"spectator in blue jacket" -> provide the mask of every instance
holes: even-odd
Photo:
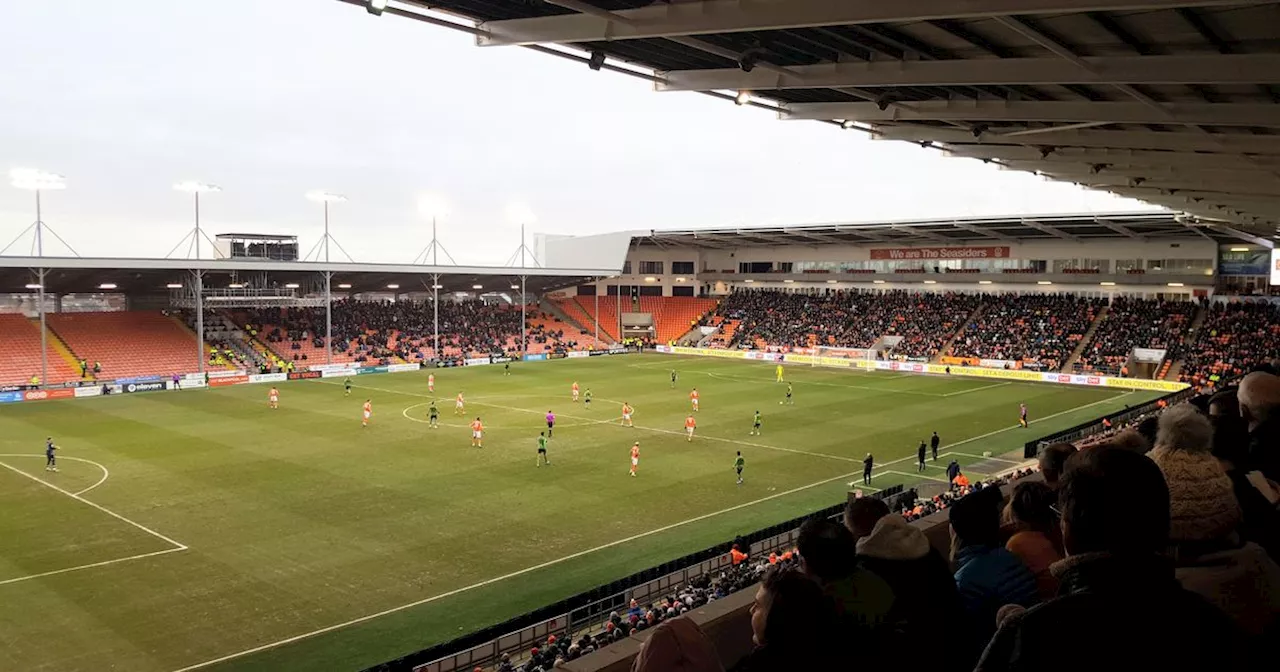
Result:
[[[999,487],[990,487],[978,491],[957,501],[949,510],[952,533],[952,560],[957,588],[966,617],[967,641],[973,648],[965,653],[970,661],[975,660],[996,630],[996,614],[1003,605],[1014,604],[1029,608],[1039,601],[1036,580],[1031,571],[1001,543],[1000,517],[1003,500]]]

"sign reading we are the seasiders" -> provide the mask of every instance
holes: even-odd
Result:
[[[988,246],[986,247],[923,247],[901,248],[874,248],[870,250],[870,259],[875,260],[940,260],[963,259],[992,259],[1009,258],[1011,248],[1007,246]]]

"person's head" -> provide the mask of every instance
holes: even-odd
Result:
[[[784,649],[799,649],[826,641],[835,619],[833,606],[817,583],[797,570],[770,567],[758,589],[751,610],[753,640],[757,646],[769,646]]]
[[[1143,419],[1137,426],[1137,432],[1146,442],[1148,449],[1155,445],[1157,438],[1159,418],[1156,416],[1150,416]]]
[[[876,524],[880,519],[889,514],[889,508],[883,500],[873,497],[861,497],[847,503],[844,515],[844,524],[856,540],[870,535]]]
[[[546,437],[545,436],[545,431],[541,431],[543,432],[540,432],[540,436]]]
[[[1161,553],[1168,543],[1170,524],[1169,491],[1161,471],[1152,460],[1133,452],[1101,446],[1075,453],[1067,462],[1058,491],[1058,498],[1064,546],[1068,556],[1096,552],[1131,555],[1148,555]]]
[[[1238,388],[1234,387],[1229,387],[1215,394],[1209,399],[1207,412],[1210,418],[1230,415],[1238,417],[1241,413],[1237,396],[1238,392]]]
[[[950,508],[950,523],[959,547],[979,545],[1000,545],[1000,515],[1002,504],[1002,496],[998,487],[984,488],[957,500]]]
[[[1056,501],[1054,492],[1046,483],[1027,481],[1022,481],[1014,489],[1008,506],[1014,522],[1023,528],[1040,532],[1049,532],[1058,522],[1052,509]]]
[[[1200,413],[1193,405],[1183,403],[1170,407],[1159,416],[1155,448],[1169,449],[1208,453],[1212,445],[1212,427],[1207,417]]]
[[[736,453],[738,457],[741,457],[741,451],[737,451]]]
[[[1064,466],[1068,458],[1077,451],[1073,444],[1065,442],[1058,442],[1045,447],[1039,455],[1039,467],[1044,479],[1045,484],[1052,489],[1056,489]]]
[[[1249,424],[1251,430],[1261,423],[1280,416],[1280,377],[1264,372],[1256,371],[1245,376],[1241,381],[1237,394],[1237,398],[1241,414]]]
[[[797,545],[801,558],[804,572],[819,581],[826,582],[842,578],[853,570],[856,559],[856,540],[850,531],[843,526],[822,518],[811,518],[800,527]]]

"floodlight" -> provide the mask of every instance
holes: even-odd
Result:
[[[435,290],[443,289],[445,287],[442,285],[438,284],[434,284],[430,287]]]
[[[236,289],[240,289],[244,287],[244,285],[240,283],[230,283],[227,288]]]
[[[40,191],[53,190],[61,190],[66,188],[65,176],[58,174],[36,169],[22,168],[17,168],[9,171],[12,186],[20,189]]]
[[[203,183],[198,181],[189,180],[173,184],[173,189],[179,191],[190,193],[202,193],[219,192],[223,189],[217,185]]]
[[[1232,252],[1248,252],[1250,248],[1246,247],[1231,247],[1230,250]]]
[[[648,283],[652,283],[657,281],[657,278],[653,276],[645,276],[644,281]]]
[[[1037,281],[1038,286],[1039,285],[1050,285],[1054,284],[1050,281],[1043,280],[1041,281]]]
[[[428,192],[420,195],[417,201],[417,207],[419,214],[425,218],[431,219],[444,218],[450,214],[450,206],[447,200],[440,194],[432,192]]]
[[[42,288],[42,285],[37,283],[29,283],[25,285],[26,290],[27,289],[37,290]]]
[[[786,284],[793,284],[795,281],[792,279],[785,279],[782,281]],[[649,278],[646,278],[646,281],[649,281]]]
[[[1173,287],[1183,287],[1185,283],[1177,282],[1169,282],[1166,286]]]
[[[1109,281],[1104,281],[1099,283],[1102,286],[1115,286],[1116,284],[1115,282]]]
[[[513,203],[506,208],[507,219],[514,224],[531,224],[536,222],[536,217],[532,211],[526,204],[520,203]]]
[[[392,289],[393,290],[398,289],[400,288],[399,284],[395,284],[393,283],[386,285],[387,290],[388,289]]]
[[[344,202],[348,199],[343,195],[331,193],[323,190],[313,190],[306,193],[306,198],[316,202],[328,203],[335,202]]]
[[[836,280],[827,280],[826,282],[829,284],[836,284],[839,282]]]
[[[169,289],[182,289],[183,285],[179,283],[169,283],[165,286]]]
[[[684,277],[677,277],[676,280],[676,282],[684,282],[688,279]]]
[[[471,287],[476,290],[480,290],[484,287],[480,284],[476,284]]]
[[[925,279],[924,284],[937,284],[937,281],[935,280],[926,280]]]
[[[982,280],[977,284],[983,285],[987,285],[992,284],[992,281],[988,280]]]
[[[747,104],[750,100],[750,93],[744,90],[740,90],[736,95],[734,101],[739,106]]]
[[[388,0],[367,0],[366,9],[369,14],[376,16],[381,16],[388,4]]]
[[[104,290],[113,290],[117,288],[117,285],[114,283],[101,283],[98,288]]]
[[[885,284],[885,281],[883,280],[873,280],[873,284]]]
[[[606,55],[600,51],[592,51],[588,61],[588,65],[591,70],[596,71],[600,71],[606,59]]]
[[[515,284],[512,284],[510,287],[511,289],[516,290],[520,289],[520,286]]]

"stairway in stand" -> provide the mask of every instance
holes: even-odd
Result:
[[[1074,364],[1080,357],[1092,339],[1102,322],[1110,312],[1110,306],[1103,306],[1098,315],[1083,336],[1080,342],[1067,359],[1059,370],[1062,372],[1067,372],[1071,371]]]
[[[960,327],[946,342],[939,350],[939,354],[933,358],[932,363],[937,363],[941,357],[947,355],[956,341],[963,335],[968,326],[980,317],[985,308],[985,304],[979,304],[977,308],[964,320]]]

